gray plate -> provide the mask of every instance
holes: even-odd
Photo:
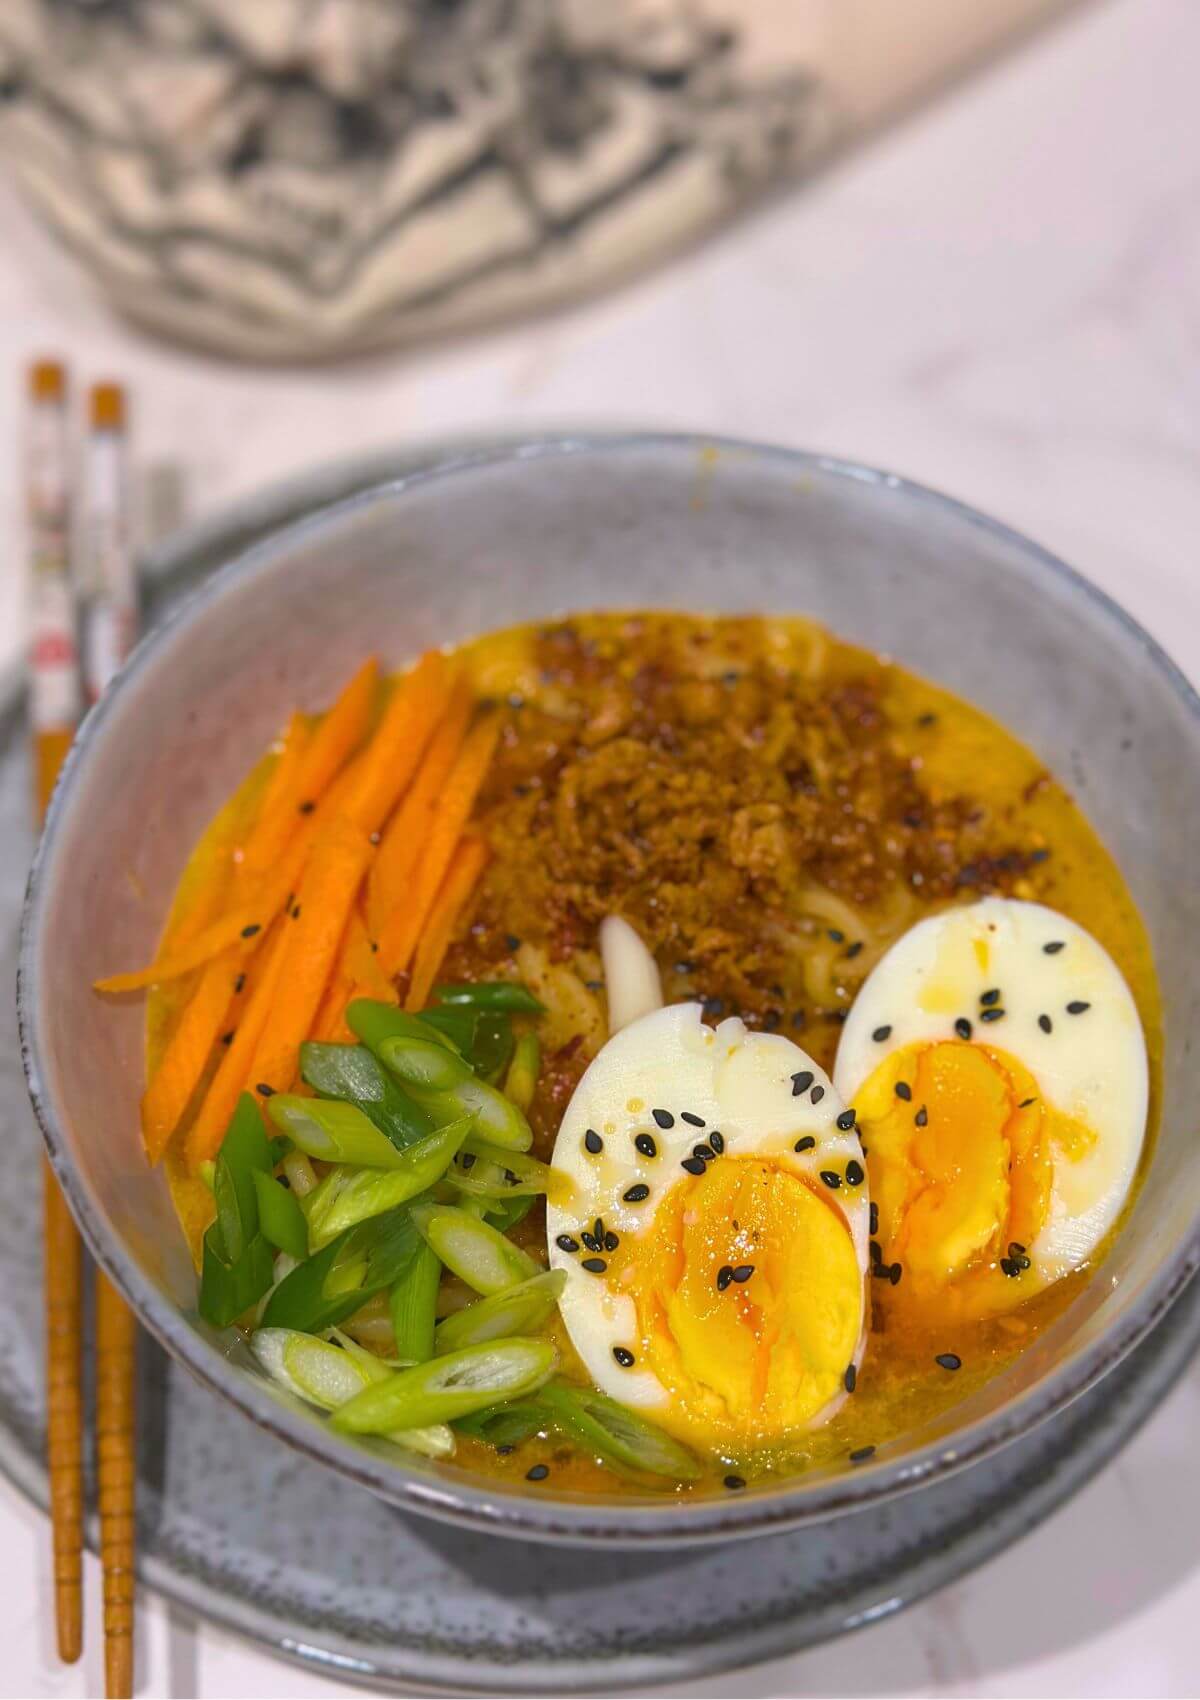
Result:
[[[164,1594],[297,1660],[361,1682],[549,1693],[684,1680],[813,1644],[901,1608],[992,1555],[1034,1526],[1110,1459],[1161,1399],[1200,1341],[1200,1283],[1192,1283],[1156,1331],[1095,1389],[1054,1420],[986,1462],[892,1503],[823,1525],[731,1547],[630,1555],[549,1548],[465,1532],[404,1516],[271,1441],[146,1343],[141,1395],[140,1570],[145,1580]],[[0,1138],[9,1154],[6,1226],[0,1249],[0,1467],[39,1505],[47,1503],[42,1444],[38,1139],[25,1097],[12,1008],[0,1006]],[[273,494],[179,540],[152,562],[160,600],[275,523],[402,467],[396,456]],[[0,704],[0,971],[13,980],[23,871],[29,849],[28,784],[19,719],[11,692]]]

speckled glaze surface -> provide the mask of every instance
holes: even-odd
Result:
[[[1026,1532],[1106,1461],[1160,1399],[1200,1339],[1200,1284],[1192,1283],[1146,1340],[1092,1391],[1032,1433],[984,1461],[908,1496],[801,1530],[761,1538],[750,1548],[720,1544],[675,1554],[571,1552],[405,1518],[379,1500],[280,1445],[147,1344],[143,1361],[140,1560],[144,1577],[173,1597],[292,1656],[353,1680],[524,1692],[645,1685],[762,1659],[872,1621],[920,1597]],[[0,1465],[34,1498],[42,1501],[37,1134],[24,1095],[12,1007],[0,1012],[0,1115],[11,1164],[12,1207],[0,1257],[8,1304],[0,1313]],[[405,464],[335,470],[299,491],[276,492],[173,545],[155,561],[163,599],[310,501],[328,499]],[[0,867],[0,930],[6,975],[14,973],[21,880],[29,841],[25,766],[12,695],[0,700],[0,831],[11,852]]]

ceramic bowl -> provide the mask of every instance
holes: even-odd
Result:
[[[449,461],[334,504],[265,538],[226,566],[143,643],[79,735],[56,795],[28,889],[19,996],[29,1086],[52,1161],[95,1256],[165,1348],[278,1440],[405,1508],[527,1539],[667,1545],[751,1535],[856,1509],[975,1461],[1056,1414],[1152,1329],[1200,1261],[1200,1162],[1192,1040],[1200,1001],[1196,884],[1190,858],[1200,834],[1200,701],[1166,656],[1129,617],[1076,573],[1006,528],[932,492],[856,465],[750,444],[651,436],[541,441]],[[262,1378],[235,1334],[216,1335],[195,1316],[195,1278],[161,1175],[144,1164],[136,1109],[143,1076],[141,1000],[117,1008],[90,993],[96,975],[150,955],[173,887],[195,837],[293,706],[324,704],[365,652],[395,661],[486,628],[574,609],[628,606],[807,613],[964,695],[1007,724],[1066,779],[1119,861],[1151,933],[1167,1011],[1162,1125],[1144,1187],[1107,1261],[1065,1314],[1016,1362],[946,1416],[884,1444],[866,1466],[818,1471],[720,1498],[567,1498],[527,1484],[501,1485],[452,1465],[406,1461],[382,1445],[342,1437]]]

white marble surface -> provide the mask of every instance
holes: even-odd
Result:
[[[596,304],[445,351],[309,373],[236,369],[145,342],[111,319],[81,278],[0,188],[0,529],[0,653],[17,643],[20,486],[13,454],[20,363],[40,349],[64,351],[81,378],[113,374],[132,384],[143,457],[184,466],[192,514],[315,461],[451,428],[640,420],[755,435],[859,456],[936,484],[1001,516],[1065,555],[1127,604],[1200,678],[1200,102],[1200,4],[1195,0],[1113,0],[1086,9],[812,185],[689,259]],[[1200,1470],[1200,1367],[1194,1366],[1173,1396],[1105,1475],[1020,1546],[922,1606],[832,1647],[685,1690],[690,1694],[1189,1695],[1200,1689]],[[100,1692],[98,1598],[89,1599],[90,1647],[80,1667],[56,1669],[47,1641],[47,1538],[42,1520],[6,1485],[0,1488],[0,1693],[69,1696]],[[143,1597],[139,1689],[148,1695],[318,1695],[328,1686]]]

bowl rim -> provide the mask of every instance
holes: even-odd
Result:
[[[897,1461],[880,1455],[854,1469],[697,1501],[534,1497],[512,1485],[480,1480],[444,1481],[345,1440],[247,1375],[231,1374],[220,1348],[206,1340],[128,1256],[69,1157],[45,1077],[37,1011],[38,964],[57,849],[80,771],[114,711],[162,645],[224,595],[227,588],[328,525],[413,488],[519,462],[589,455],[714,453],[784,465],[799,474],[853,482],[873,492],[936,510],[1003,543],[1093,608],[1137,645],[1200,729],[1200,695],[1158,642],[1113,598],[1049,550],[972,506],[905,477],[842,457],[707,433],[590,431],[542,434],[464,451],[451,447],[421,465],[410,450],[385,454],[362,458],[370,482],[275,524],[233,553],[141,640],[108,691],[88,713],[66,758],[31,865],[22,916],[17,988],[20,1045],[28,1090],[51,1164],[93,1257],[158,1342],[204,1384],[273,1436],[403,1509],[480,1530],[553,1543],[668,1547],[761,1535],[863,1509],[980,1461],[1056,1414],[1109,1371],[1155,1326],[1200,1266],[1200,1216],[1117,1329],[1109,1329],[1068,1363],[1058,1365],[1003,1407]],[[156,578],[203,545],[216,546],[259,514],[285,508],[289,492],[338,486],[337,469],[327,466],[270,488],[176,535],[156,552]]]

